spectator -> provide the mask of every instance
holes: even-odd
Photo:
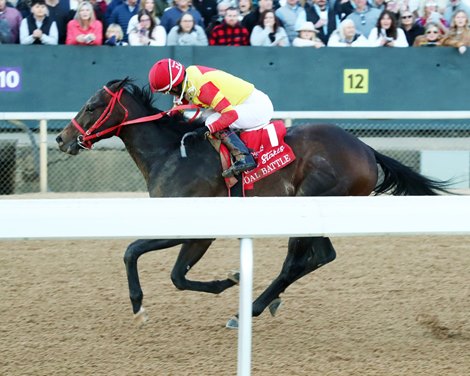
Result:
[[[380,11],[387,10],[393,13],[396,19],[399,20],[400,18],[400,13],[402,9],[402,5],[400,1],[401,0],[386,0],[385,5],[385,9],[383,9]]]
[[[129,22],[132,16],[136,15],[138,11],[137,2],[139,0],[125,0],[122,4],[116,5],[107,19],[107,24],[116,23],[120,25],[123,31],[126,31],[126,34],[124,36],[124,42],[128,42],[128,36],[127,31]],[[108,7],[108,10],[111,5]]]
[[[244,17],[248,15],[253,9],[253,5],[252,0],[239,0],[238,3],[238,8],[240,13],[239,17],[239,21],[242,21]]]
[[[48,16],[51,20],[55,21],[57,26],[59,38],[59,44],[65,44],[66,40],[66,34],[67,26],[68,22],[72,19],[70,15],[70,5],[68,0],[45,0],[48,11]]]
[[[95,14],[95,18],[100,21],[104,26],[105,24],[106,1],[104,0],[100,1],[94,0],[87,0],[85,1],[89,1],[93,8]],[[78,5],[76,1],[74,5],[72,5],[72,1],[70,1],[70,5],[71,9],[69,13],[69,19],[73,19],[75,17]],[[85,0],[80,0],[79,2],[80,2]]]
[[[207,27],[212,21],[214,17],[215,19],[218,13],[217,7],[218,9],[218,1],[216,0],[192,0],[192,5],[196,8],[194,9],[198,10],[201,15],[203,19],[204,25]],[[229,6],[231,5],[227,5],[227,9]]]
[[[439,28],[436,23],[429,22],[426,26],[424,35],[417,36],[413,44],[413,47],[432,47],[441,45],[442,34],[440,32]]]
[[[339,20],[342,21],[350,14],[353,12],[356,7],[354,0],[336,0],[334,6],[336,14],[339,16]]]
[[[295,47],[311,47],[320,48],[325,46],[324,44],[317,36],[318,31],[315,28],[313,22],[307,21],[301,26],[297,28],[298,36],[293,40],[292,45]]]
[[[306,14],[306,21],[311,21],[318,32],[317,36],[321,39],[324,44],[327,44],[328,40],[330,36],[337,27],[337,18],[335,10],[333,6],[330,6],[328,0],[312,0],[312,2],[306,2],[304,7]]]
[[[204,23],[203,19],[201,15],[197,9],[191,6],[191,0],[174,0],[175,4],[173,7],[166,9],[161,19],[161,24],[165,29],[167,33],[170,31],[173,26],[177,25],[178,19],[179,21],[184,13],[191,13],[193,16],[196,24],[204,28]]]
[[[16,9],[12,7],[6,5],[6,0],[0,0],[0,44],[13,44],[18,43],[19,39],[19,30],[22,19],[21,13]]]
[[[107,8],[107,4],[106,0],[91,0],[90,2],[95,10],[96,15],[97,19],[101,19],[100,20],[104,25],[105,20],[105,16]],[[99,18],[98,14],[99,14],[101,18]]]
[[[411,11],[415,13],[417,17],[422,16],[424,15],[426,4],[429,0],[408,0],[408,5]],[[449,0],[434,0],[431,2],[435,3],[436,7],[436,11],[442,14],[443,14],[444,11],[446,7],[449,2]]]
[[[425,30],[424,27],[415,23],[415,16],[410,10],[406,9],[401,12],[401,14],[399,26],[403,29],[409,46],[413,46],[415,41],[416,37],[423,34]]]
[[[357,31],[362,34],[366,37],[368,37],[372,29],[376,24],[379,17],[381,13],[378,9],[369,7],[367,4],[367,0],[353,0],[356,7],[352,13],[347,16],[347,19],[351,19],[354,23]]]
[[[154,0],[140,0],[139,10],[144,9],[145,9],[151,14],[155,21],[155,25],[160,25],[160,20],[156,15],[156,9]],[[139,21],[138,20],[138,14],[134,14],[129,21],[127,29],[126,28],[126,33],[129,34],[131,30],[135,29],[138,25]]]
[[[353,21],[349,19],[345,19],[345,20],[341,22],[339,26],[331,35],[328,41],[327,47],[368,47],[369,45],[368,39],[363,35],[357,32]]]
[[[141,9],[138,13],[138,24],[135,28],[130,31],[128,36],[129,40],[129,45],[134,46],[166,46],[166,37],[167,37],[165,29],[161,26],[156,24],[153,16],[145,9]]]
[[[250,13],[243,18],[241,22],[244,27],[246,27],[250,34],[251,34],[255,26],[259,24],[260,16],[262,12],[269,10],[273,10],[273,0],[258,0],[258,6],[253,9]]]
[[[211,34],[213,28],[218,25],[222,24],[223,21],[225,16],[226,10],[231,7],[230,1],[228,0],[221,0],[217,5],[217,15],[212,17],[212,18],[205,31],[208,36]]]
[[[208,40],[206,34],[204,30],[201,26],[195,24],[194,17],[189,13],[185,13],[179,21],[178,24],[171,29],[167,39],[167,45],[170,46],[174,45],[185,46],[208,46]]]
[[[102,45],[103,39],[103,27],[101,21],[97,20],[92,6],[88,1],[84,1],[79,4],[74,19],[67,24],[67,32],[66,45]]]
[[[105,23],[107,23],[111,15],[116,7],[125,3],[125,1],[123,0],[110,0],[108,4],[107,5],[105,15]]]
[[[107,27],[105,35],[105,40],[104,44],[110,46],[127,46],[128,44],[129,43],[123,41],[124,35],[123,31],[120,25],[118,24],[111,24]]]
[[[209,38],[209,44],[212,46],[216,45],[235,46],[249,46],[249,34],[247,29],[238,21],[239,13],[238,9],[230,6],[227,10],[222,24],[215,26],[212,31]]]
[[[368,38],[371,47],[408,47],[408,43],[405,34],[403,30],[397,26],[397,21],[393,12],[385,10],[380,15],[376,25],[371,31]]]
[[[466,12],[462,10],[457,10],[452,17],[450,27],[447,33],[442,40],[442,46],[447,46],[454,47],[458,48],[459,52],[462,54],[466,52],[468,46],[470,46],[470,32],[469,25],[468,16]]]
[[[24,45],[36,44],[51,45],[58,45],[58,32],[56,23],[47,16],[47,7],[44,0],[32,0],[31,7],[31,14],[22,20],[20,27],[20,43]]]
[[[369,1],[369,3],[370,7],[378,9],[381,13],[384,9],[385,10],[387,5],[390,0],[371,0],[373,1]]]
[[[95,13],[95,15],[96,19],[100,21],[104,26],[105,22],[105,16],[107,5],[105,0],[88,0],[92,6]]]
[[[16,8],[21,14],[23,18],[25,18],[31,14],[31,0],[18,0],[16,4]]]
[[[167,0],[155,0],[155,8],[156,10],[155,15],[160,19],[162,16],[165,10],[169,7],[169,2],[168,4]]]
[[[438,12],[437,3],[435,0],[426,0],[424,8],[424,12],[422,16],[417,18],[416,23],[424,27],[425,27],[428,22],[432,22],[438,25],[439,29],[440,29],[442,34],[444,34],[448,31],[449,24],[444,18],[441,13]]]
[[[256,25],[253,30],[250,37],[250,42],[252,46],[276,46],[285,47],[290,45],[285,29],[280,25],[280,22],[275,15],[274,10],[264,10],[260,16],[259,25]]]
[[[443,15],[444,18],[450,26],[450,24],[452,19],[452,15],[458,10],[464,10],[468,16],[469,14],[470,16],[470,6],[462,0],[449,0],[444,10]]]
[[[104,25],[106,24],[106,20],[105,15],[107,7],[107,4],[105,0],[87,0],[85,1],[89,1],[93,8],[95,14],[95,18],[101,22],[103,30],[103,40],[105,40],[105,30]],[[73,5],[71,0],[70,1],[70,7],[71,9],[69,15],[69,19],[73,19],[75,16],[77,8],[79,2],[84,1],[84,0],[75,1]]]
[[[286,5],[282,6],[275,11],[276,16],[280,19],[287,33],[290,43],[297,37],[297,27],[303,24],[306,19],[306,13],[304,8],[299,5],[299,0],[286,0]]]

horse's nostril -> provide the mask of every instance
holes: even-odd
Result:
[[[62,144],[63,142],[63,141],[60,135],[56,137],[56,141],[58,144]]]

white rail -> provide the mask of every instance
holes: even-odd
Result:
[[[382,196],[375,197],[281,198],[162,198],[114,199],[0,200],[1,223],[0,228],[0,239],[125,238],[240,238],[240,314],[238,346],[238,376],[249,376],[251,371],[251,304],[253,265],[253,248],[251,238],[263,237],[310,236],[409,235],[420,234],[443,235],[470,235],[470,196],[400,197]],[[221,212],[245,219],[241,221],[234,221],[228,226],[219,217]]]
[[[26,200],[8,199],[8,196],[0,196],[0,210],[2,221],[0,228],[0,239],[97,238],[206,238],[216,237],[235,238],[305,236],[409,235],[422,234],[466,234],[470,232],[470,196],[402,197],[387,196],[369,197],[348,197],[308,198],[294,197],[272,198],[143,198]],[[219,216],[221,212],[244,219],[228,226]],[[212,211],[213,206],[221,209]]]

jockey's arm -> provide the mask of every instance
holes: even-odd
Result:
[[[221,114],[220,118],[211,124],[206,124],[207,128],[209,128],[210,133],[214,133],[228,127],[239,118],[235,109],[230,102],[216,86],[212,83],[208,82],[201,87],[199,97],[199,101],[215,111]]]

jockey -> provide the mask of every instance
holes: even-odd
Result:
[[[149,73],[150,90],[175,95],[174,104],[191,103],[208,110],[208,114],[203,127],[196,129],[197,135],[205,139],[209,133],[220,140],[228,149],[235,160],[231,167],[221,174],[225,178],[234,176],[244,171],[250,170],[256,167],[256,162],[246,146],[234,131],[239,130],[244,130],[268,124],[273,116],[273,105],[268,96],[255,88],[252,84],[223,71],[203,66],[193,65],[186,68],[180,63],[171,59],[162,59],[153,65]]]

